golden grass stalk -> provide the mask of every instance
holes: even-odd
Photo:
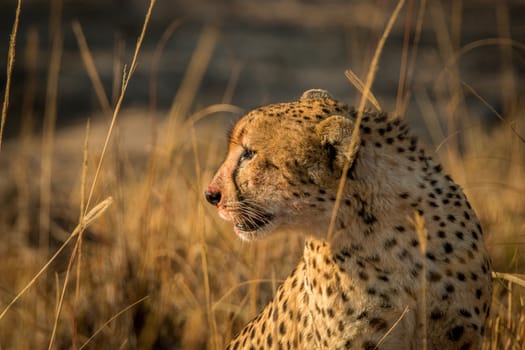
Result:
[[[512,55],[512,51],[510,46],[504,45],[500,47],[501,53],[502,70],[501,75],[501,99],[503,103],[503,110],[508,113],[512,111],[516,106],[517,101],[516,80],[514,74]],[[499,37],[510,39],[511,35],[509,14],[508,1],[498,1],[496,6],[497,28]]]
[[[507,291],[507,327],[508,329],[512,329],[512,325],[513,321],[512,317],[513,303],[513,292],[512,294],[513,288],[513,283],[509,282],[508,284]]]
[[[105,142],[92,185],[89,196],[86,203],[80,203],[83,208],[85,213],[89,206],[89,202],[93,194],[95,185],[97,181],[106,149],[124,96],[131,77],[136,67],[136,63],[138,55],[145,33],[155,1],[156,0],[152,0],[148,9],[143,27],[137,43],[135,52],[129,72],[123,81],[122,90],[115,109],[109,130],[107,134]],[[55,337],[59,318],[62,307],[71,269],[79,248],[81,244],[82,234],[85,228],[83,223],[88,224],[94,220],[95,216],[99,216],[98,211],[90,215],[91,211],[84,216],[79,225],[80,228],[77,233],[78,238],[67,266],[66,274],[55,316],[54,326],[49,344],[49,350],[53,347]],[[95,90],[99,90],[97,93],[103,107],[108,113],[110,109],[109,103],[102,87],[100,79],[98,75],[81,29],[79,25],[74,23],[73,27],[79,40],[79,45],[88,71],[94,85]],[[84,149],[84,163],[86,162],[87,144],[87,137]],[[83,164],[83,176],[85,181],[86,164]],[[84,192],[84,184],[81,184],[81,191]],[[79,276],[77,274],[77,284]],[[82,193],[82,202],[84,199]]]
[[[87,72],[100,105],[104,113],[109,115],[111,112],[111,107],[106,93],[105,92],[100,76],[98,73],[93,57],[90,51],[84,34],[81,26],[78,21],[73,21],[72,26],[73,31],[75,35],[82,59]]]
[[[120,90],[122,82],[122,76],[124,72],[123,70],[123,66],[125,47],[125,43],[123,39],[118,35],[115,40],[115,47],[113,51],[113,65],[112,70],[113,74],[112,85],[112,105],[115,106],[117,99],[120,94],[119,90]]]
[[[455,1],[452,3],[452,7],[450,11],[451,15],[451,24],[450,22],[451,30],[451,46],[456,50],[459,48],[461,40],[462,24],[462,17],[463,1]]]
[[[406,0],[400,0],[393,12],[379,41],[370,65],[363,91],[362,97],[359,104],[357,117],[355,123],[350,144],[347,151],[350,155],[356,147],[359,139],[360,125],[366,103],[368,99],[378,66],[379,59],[385,43],[398,16],[400,11]],[[344,163],[341,180],[339,183],[336,199],[332,213],[326,239],[329,242],[332,236],[338,211],[342,197],[346,180],[346,174],[349,168],[350,162],[348,161]]]
[[[352,85],[364,96],[364,84],[360,78],[350,69],[349,69],[345,71],[345,75]],[[380,111],[381,113],[382,109],[379,103],[372,92],[370,91],[368,95],[367,96],[368,101],[379,111]]]
[[[181,19],[172,21],[162,34],[160,39],[155,48],[152,59],[150,71],[149,98],[149,111],[151,123],[151,144],[148,171],[150,183],[152,181],[155,173],[155,157],[153,156],[155,153],[158,140],[157,107],[158,73],[159,68],[162,55],[169,40],[183,22]],[[149,198],[145,203],[150,203]],[[144,218],[148,218],[146,214]]]
[[[231,103],[236,88],[239,80],[241,71],[243,67],[242,63],[236,61],[233,65],[230,77],[227,84],[223,94],[223,96],[221,100],[222,103]]]
[[[506,280],[522,287],[525,287],[525,274],[506,273],[500,272],[492,272],[492,276],[495,280],[496,279]]]
[[[215,104],[206,107],[196,112],[189,117],[181,127],[181,134],[184,135],[200,120],[212,114],[219,113],[241,114],[245,111],[243,109],[237,106],[229,104]]]
[[[246,281],[240,282],[225,292],[218,300],[214,302],[213,307],[214,310],[218,309],[220,304],[223,303],[226,298],[230,295],[237,289],[243,286],[247,285],[265,283],[282,283],[285,281],[283,280],[279,280],[272,278],[268,279],[257,279]],[[277,288],[273,288],[274,290]]]
[[[420,214],[416,212],[412,221],[409,217],[409,221],[414,225],[416,233],[417,234],[422,258],[421,291],[421,317],[423,329],[422,332],[422,349],[427,350],[428,346],[428,342],[427,337],[428,333],[427,314],[427,304],[426,300],[427,290],[427,268],[426,263],[427,241],[427,231],[424,219]]]
[[[272,268],[271,276],[272,281],[272,292],[273,296],[274,312],[278,312],[278,301],[276,293],[278,287],[276,282],[277,280],[275,274],[275,269]],[[272,335],[273,339],[279,339],[278,332],[278,327],[277,322],[274,322],[274,326],[272,328]],[[278,349],[277,341],[272,344],[272,349]]]
[[[108,320],[92,334],[90,338],[83,343],[79,348],[79,350],[81,350],[85,348],[98,334],[106,328],[109,324],[120,316],[139,304],[143,302],[149,298],[149,296],[145,296],[124,308]]]
[[[462,81],[462,85],[466,88],[488,108],[505,126],[510,128],[513,133],[519,138],[521,142],[525,143],[525,139],[516,129],[512,123],[510,123],[493,108],[486,100],[474,90],[474,88],[468,84],[466,82]]]
[[[27,76],[23,85],[24,94],[22,98],[21,115],[20,121],[21,125],[19,140],[19,155],[16,159],[12,161],[13,170],[16,174],[14,177],[15,181],[15,185],[19,192],[17,211],[19,216],[18,228],[25,238],[28,238],[32,220],[30,212],[33,199],[31,198],[32,190],[28,185],[31,181],[32,175],[27,170],[30,163],[31,145],[34,138],[33,131],[34,120],[33,119],[33,111],[36,92],[37,81],[38,45],[38,33],[34,27],[28,29],[24,51],[24,68],[27,72]]]
[[[210,60],[217,41],[219,32],[214,26],[205,26],[203,30],[182,81],[171,106],[168,115],[168,123],[167,128],[168,132],[175,134],[175,129],[177,126],[180,118],[188,113],[191,103],[194,99]],[[169,147],[169,153],[171,153],[175,144],[174,140]]]
[[[120,94],[114,109],[110,125],[106,136],[101,154],[94,177],[85,206],[86,210],[89,208],[89,205],[93,196],[102,165],[116,122],[129,82],[136,68],[138,57],[146,31],[156,0],[150,0],[150,2],[145,18],[140,35],[139,35],[128,74],[124,74]]]
[[[83,214],[85,210],[85,187],[87,174],[88,164],[89,137],[90,127],[89,118],[86,125],[85,139],[84,141],[83,154],[82,169],[81,173],[80,192],[80,201],[79,222],[81,222]],[[81,231],[79,239],[79,253],[77,265],[76,283],[75,294],[75,301],[79,301],[80,285],[81,262],[82,254],[82,233],[85,231]]]
[[[57,299],[57,306],[55,311],[55,315],[54,322],[50,339],[48,346],[48,350],[53,349],[54,343],[56,336],[58,325],[58,323],[64,300],[65,294],[67,287],[72,266],[76,256],[78,252],[78,249],[82,233],[84,231],[84,227],[80,226],[82,228],[79,230],[78,237],[79,237],[76,242],[75,247],[72,253],[67,266],[63,285],[59,296]],[[57,285],[56,292],[60,292],[58,274],[57,277]]]
[[[448,94],[439,91],[439,87],[442,82],[437,78],[434,85],[435,94],[446,109],[448,130],[452,130],[461,125],[461,116],[466,115],[466,110],[465,101],[459,78],[460,74],[459,65],[456,64],[446,65],[447,79],[443,84],[446,88],[445,90]],[[438,48],[443,61],[452,56],[457,52],[457,48],[454,43],[455,43],[454,35],[458,36],[454,31],[456,27],[452,27],[452,34],[450,33],[448,23],[442,3],[438,2],[430,2],[433,15],[431,17],[432,22],[436,36]],[[450,138],[448,143],[452,146],[447,148],[448,163],[456,169],[456,177],[465,178],[465,173],[464,164],[458,160],[458,154],[453,151],[458,149],[458,140]],[[457,6],[452,10],[459,14]]]
[[[379,347],[384,341],[391,332],[396,328],[399,323],[405,316],[410,310],[408,306],[406,306],[403,311],[399,317],[393,324],[385,334],[383,335],[374,348],[374,350],[378,349]]]
[[[438,144],[445,139],[445,135],[440,123],[439,122],[439,118],[436,110],[430,99],[428,92],[424,91],[419,91],[418,94],[414,95],[415,99],[414,99],[418,106],[420,111],[422,112],[421,115],[428,131],[433,145]],[[434,151],[437,153],[437,150]]]
[[[2,138],[6,120],[9,102],[12,73],[13,68],[15,59],[15,54],[16,40],[18,29],[19,20],[21,9],[21,0],[18,0],[15,15],[15,20],[11,32],[8,53],[7,76],[1,115],[0,126],[0,152],[2,145]]]
[[[52,166],[52,160],[54,145],[54,138],[57,113],[57,96],[59,75],[61,64],[63,38],[61,28],[62,0],[53,0],[51,3],[51,9],[52,17],[50,21],[51,46],[51,50],[47,83],[46,90],[46,102],[44,114],[41,157],[40,196],[40,209],[39,213],[40,233],[40,246],[46,251],[49,237],[50,223],[51,188]]]
[[[486,38],[471,42],[463,46],[458,52],[453,55],[450,55],[448,60],[444,67],[438,75],[437,81],[442,80],[444,72],[451,66],[457,63],[460,58],[471,51],[475,49],[487,46],[507,46],[520,49],[525,51],[525,43],[515,40],[508,38]]]
[[[426,12],[426,7],[427,3],[426,0],[421,0],[419,4],[418,14],[416,21],[416,27],[413,40],[412,49],[409,60],[408,65],[406,72],[406,79],[402,86],[404,87],[403,90],[404,94],[397,95],[400,96],[399,102],[398,104],[396,100],[396,111],[397,115],[404,115],[406,112],[411,93],[410,88],[406,86],[412,83],[413,74],[415,69],[415,65],[423,24],[424,16]]]
[[[445,79],[446,73],[450,72],[452,73],[448,75],[450,79],[448,82],[450,92],[456,91],[460,96],[462,83],[459,79],[459,74],[457,70],[458,63],[462,56],[477,48],[489,46],[505,46],[525,50],[525,43],[520,42],[509,38],[487,38],[474,41],[465,45],[457,51],[445,50],[446,63],[444,65],[441,71],[437,74],[436,85],[442,84],[443,80]],[[460,165],[456,162],[453,162],[453,155],[449,151],[449,157],[451,165],[460,169]],[[441,31],[438,31],[438,38],[440,42],[446,41],[441,37],[445,36],[443,28]],[[451,104],[455,101],[457,104],[458,96],[451,98]],[[449,129],[452,129],[453,124],[449,122]],[[438,14],[442,17],[441,11],[434,11]],[[441,18],[442,23],[445,19]],[[450,115],[455,114],[451,111]],[[441,28],[443,25],[437,27]]]
[[[208,324],[211,330],[211,347],[218,350],[220,346],[218,343],[218,332],[212,304],[212,300],[209,275],[207,246],[204,234],[204,227],[199,227],[197,230],[199,234],[201,249],[201,262],[203,274],[203,279],[206,302],[206,308],[208,319]],[[195,163],[195,170],[197,183],[201,183],[202,178],[201,175],[201,171],[199,163],[199,158],[198,151],[194,129],[192,127],[191,132],[191,140]],[[199,217],[203,215],[202,206],[200,202],[196,209]]]
[[[33,112],[37,83],[37,67],[39,59],[39,41],[38,32],[34,27],[28,28],[28,30],[24,52],[24,66],[28,73],[24,86],[24,94],[22,103],[21,118],[21,138],[23,143],[28,141],[31,137],[33,125]]]
[[[38,272],[26,285],[21,291],[16,294],[16,295],[0,314],[0,321],[9,310],[36,281],[48,268],[51,264],[60,254],[64,249],[80,232],[86,228],[101,215],[106,211],[108,207],[112,204],[113,200],[110,196],[94,207],[83,217],[82,222],[78,224],[70,235],[46,263]]]
[[[149,104],[150,108],[150,112],[154,115],[156,111],[157,99],[157,88],[158,68],[160,65],[160,61],[165,48],[169,40],[172,36],[176,29],[178,29],[182,23],[182,20],[176,20],[171,22],[162,35],[154,50],[151,66],[150,89],[150,99]]]
[[[404,97],[404,90],[407,82],[406,79],[408,61],[408,57],[412,19],[413,17],[414,0],[409,0],[409,4],[407,6],[407,13],[405,17],[405,21],[403,39],[403,44],[401,54],[401,61],[399,71],[398,87],[397,90],[395,115],[401,115],[403,110],[401,109],[401,105],[402,97]]]
[[[81,263],[81,253],[83,233],[86,227],[83,224],[83,219],[85,196],[85,186],[87,167],[88,147],[89,131],[90,125],[88,120],[86,128],[86,133],[83,151],[83,157],[80,196],[80,214],[79,221],[80,229],[78,233],[78,238],[75,244],[75,246],[69,260],[62,290],[58,301],[52,333],[49,343],[48,350],[52,350],[56,335],[60,313],[61,312],[66,290],[74,260],[78,254],[77,263],[76,285],[75,292],[75,300],[78,302],[80,285]],[[59,289],[57,285],[57,294]]]
[[[445,137],[443,139],[436,147],[435,150],[436,153],[440,151],[440,149],[457,135],[460,133],[460,130],[457,130],[453,132],[449,132],[449,134]]]

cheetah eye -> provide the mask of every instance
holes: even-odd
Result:
[[[250,160],[254,157],[255,153],[254,151],[249,149],[245,147],[244,146],[243,151],[239,159],[239,162],[246,161],[246,160]]]

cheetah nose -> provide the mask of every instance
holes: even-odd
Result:
[[[207,200],[210,204],[216,205],[221,201],[222,195],[220,191],[221,190],[211,189],[213,188],[208,188],[204,193]]]

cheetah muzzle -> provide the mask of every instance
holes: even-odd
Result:
[[[236,234],[243,240],[259,239],[274,231],[293,231],[316,237],[325,237],[334,208],[341,178],[346,178],[331,240],[327,243],[315,238],[308,238],[302,260],[279,288],[273,301],[230,342],[228,349],[266,348],[325,349],[421,349],[425,336],[430,349],[480,349],[491,300],[491,266],[483,241],[483,234],[475,213],[462,191],[409,133],[408,128],[402,121],[380,113],[365,112],[359,127],[359,139],[352,139],[357,112],[347,105],[335,100],[325,90],[309,90],[297,101],[267,105],[251,111],[237,122],[230,136],[227,155],[205,192],[206,199],[217,208],[219,215],[232,223]],[[422,217],[427,234],[426,251],[422,251],[414,220],[415,216]],[[428,326],[425,334],[423,324]]]

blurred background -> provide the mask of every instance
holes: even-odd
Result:
[[[0,155],[0,349],[54,348],[59,349],[220,349],[271,299],[276,286],[285,278],[300,258],[304,236],[280,234],[250,244],[242,243],[206,203],[201,193],[226,154],[226,134],[233,121],[245,112],[260,105],[297,99],[305,89],[324,88],[340,99],[356,106],[360,101],[359,81],[365,81],[376,47],[398,2],[385,0],[241,0],[157,0],[114,126],[110,127],[123,82],[129,71],[150,2],[134,0],[22,0],[10,95]],[[525,193],[525,2],[521,0],[406,0],[381,53],[372,90],[379,108],[407,119],[415,134],[424,140],[467,194],[483,225],[485,240],[498,274],[484,349],[523,349],[525,336],[524,275]],[[0,0],[0,92],[3,97],[7,79],[8,51],[17,5],[16,0]],[[93,219],[88,228],[82,226],[88,211]]]
[[[139,65],[126,95],[125,106],[145,106],[150,104],[152,69],[157,73],[156,98],[159,109],[169,109],[201,37],[210,25],[218,32],[209,42],[211,53],[193,106],[199,106],[221,102],[226,96],[232,103],[247,108],[275,101],[286,101],[297,97],[306,89],[316,87],[328,89],[339,99],[355,102],[357,94],[343,74],[349,68],[364,80],[374,50],[396,1],[295,0],[279,1],[190,1],[157,1],[139,59]],[[46,78],[49,65],[52,31],[51,20],[60,23],[63,38],[58,90],[58,125],[62,125],[99,112],[100,108],[81,58],[72,23],[77,20],[83,31],[107,95],[112,95],[115,76],[115,60],[129,64],[147,6],[147,1],[63,1],[24,1],[20,22],[7,135],[12,136],[18,129],[27,81],[31,76],[35,81],[34,105],[36,122],[41,121],[46,97]],[[466,1],[429,1],[424,19],[410,89],[425,92],[433,100],[447,88],[447,74],[458,74],[456,78],[469,84],[499,111],[509,112],[523,93],[525,68],[523,49],[503,44],[486,43],[459,55],[460,49],[472,43],[496,37],[523,41],[525,37],[525,2],[517,0],[470,0]],[[404,45],[412,44],[417,17],[417,1],[408,1],[403,12],[412,11],[411,16],[398,20],[384,50],[372,90],[385,110],[396,111],[396,100]],[[5,82],[7,49],[17,1],[0,2],[0,53],[0,76]],[[467,118],[496,120],[478,98],[466,93],[466,101],[472,112]],[[411,118],[419,113],[417,103],[408,103],[408,114]],[[159,44],[165,46],[156,63],[155,51]],[[407,44],[405,31],[412,28]],[[446,109],[437,109],[439,115],[447,113]],[[32,58],[24,58],[30,48]]]

